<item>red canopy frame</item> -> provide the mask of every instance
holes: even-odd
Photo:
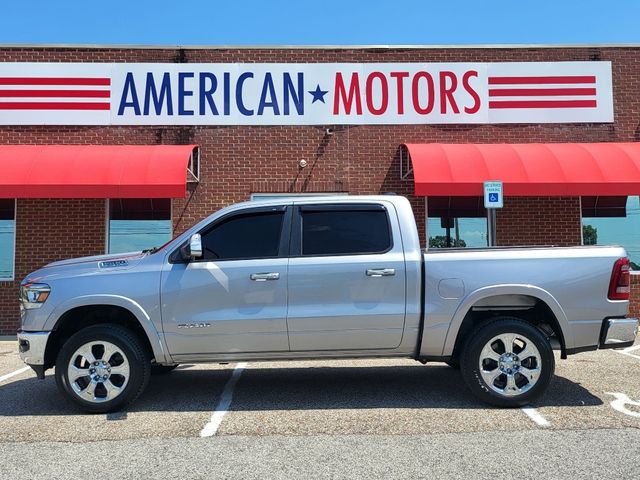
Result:
[[[415,194],[421,196],[483,196],[483,181],[503,181],[504,196],[623,196],[640,194],[640,143],[591,143],[583,144],[574,143],[570,144],[404,144],[411,160],[415,185]]]
[[[173,198],[186,197],[187,170],[198,158],[198,146],[192,145],[0,145],[0,198]]]

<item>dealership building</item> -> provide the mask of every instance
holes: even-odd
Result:
[[[66,258],[129,251],[158,246],[216,210],[232,203],[275,196],[396,193],[410,198],[424,247],[438,248],[486,246],[616,244],[626,247],[635,268],[640,268],[640,46],[602,46],[192,47],[0,46],[0,334],[13,334],[19,328],[18,287],[28,273],[50,262]],[[501,208],[485,208],[484,182],[497,184]],[[640,274],[632,276],[632,312],[640,316]]]

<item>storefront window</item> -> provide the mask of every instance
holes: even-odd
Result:
[[[109,204],[109,228],[108,253],[115,253],[131,252],[161,246],[172,238],[171,199],[110,199]]]
[[[487,246],[487,218],[467,218],[463,217],[451,218],[436,217],[427,219],[427,230],[429,238],[428,248],[483,247]]]
[[[430,197],[426,199],[428,248],[437,248],[485,247],[488,245],[487,212],[484,206],[484,197]]]
[[[0,280],[12,280],[14,276],[15,237],[15,199],[0,199]]]
[[[631,262],[631,266],[633,270],[640,270],[640,197],[636,196],[629,196],[626,202],[626,216],[624,211],[613,216],[601,217],[603,216],[592,217],[586,216],[589,214],[594,214],[593,211],[585,211],[585,202],[583,199],[583,218],[582,222],[583,234],[583,245],[622,245],[626,250]]]

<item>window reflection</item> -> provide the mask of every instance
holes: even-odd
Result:
[[[119,253],[139,251],[150,248],[161,246],[171,239],[172,231],[171,220],[111,220],[109,227],[109,253]]]
[[[12,279],[14,275],[15,232],[15,199],[0,199],[0,279]]]
[[[603,217],[592,217],[584,216],[582,221],[583,229],[583,244],[588,245],[622,245],[626,250],[631,262],[631,266],[633,270],[640,270],[640,197],[636,196],[631,196],[627,198],[626,207],[626,216],[602,218]]]
[[[474,218],[458,217],[454,218],[438,217],[433,218],[429,217],[427,221],[428,243],[429,248],[484,247],[488,246],[487,233],[487,218]]]
[[[171,203],[170,199],[111,199],[109,205],[109,236],[108,249],[109,253],[119,253],[139,251],[163,245],[170,240],[172,236]]]

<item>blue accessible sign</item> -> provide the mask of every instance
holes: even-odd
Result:
[[[484,184],[484,207],[488,209],[503,208],[503,185],[501,181],[485,181]]]

